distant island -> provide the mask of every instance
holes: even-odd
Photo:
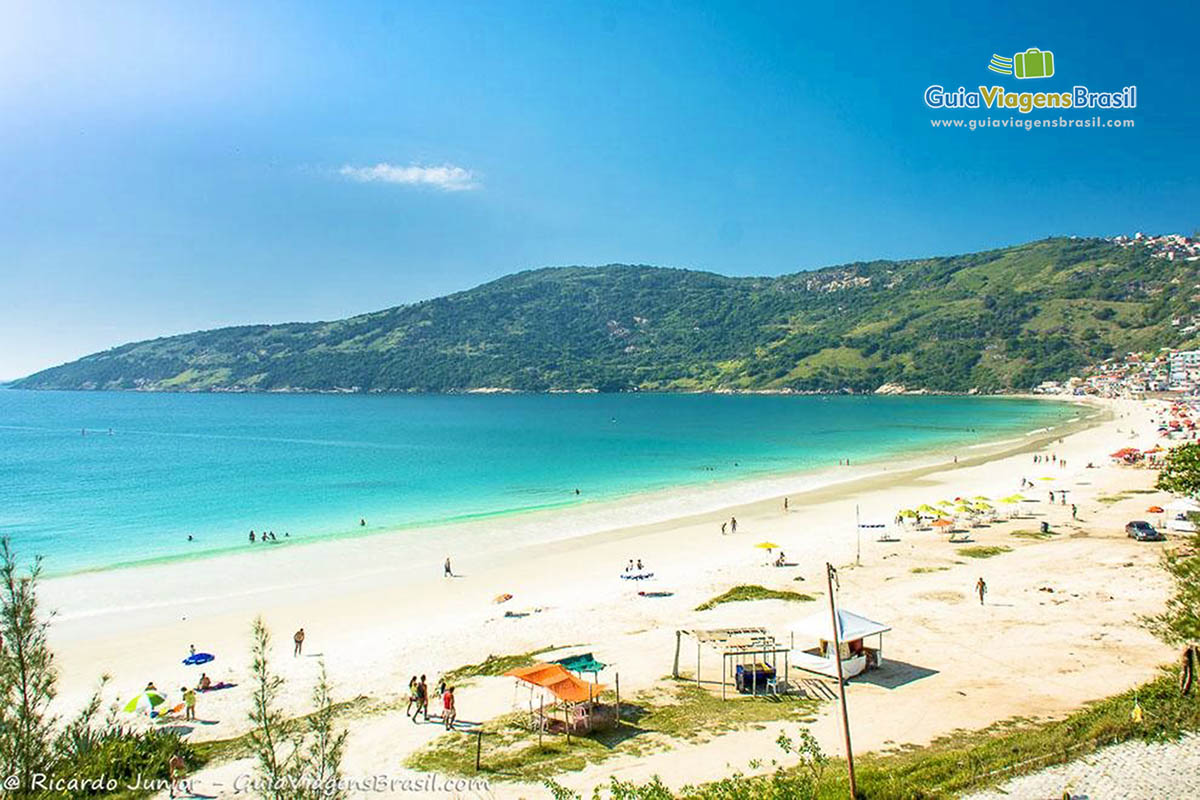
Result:
[[[1196,326],[1179,324],[1196,314],[1200,261],[1133,240],[1054,238],[987,252],[916,260],[863,262],[770,278],[727,277],[707,272],[628,265],[548,268],[522,272],[456,294],[336,321],[231,327],[126,344],[12,382],[17,389],[296,392],[715,391],[869,392],[876,391],[1004,392],[1025,390],[1116,354],[1184,345]]]

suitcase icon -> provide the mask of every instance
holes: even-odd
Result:
[[[1036,48],[1030,48],[1023,53],[1014,54],[1014,75],[1019,79],[1042,78],[1054,76],[1054,60],[1052,51],[1042,51]]]

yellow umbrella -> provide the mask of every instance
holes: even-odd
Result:
[[[903,517],[915,517],[919,516],[918,511],[911,509],[903,509],[898,512],[898,516]]]
[[[974,504],[974,508],[981,510],[989,510],[993,508],[991,504],[987,502],[979,501]]]
[[[1002,502],[1009,504],[1014,504],[1024,502],[1026,498],[1020,494],[1016,494],[1003,498],[1002,497]]]
[[[1040,478],[1039,479],[1039,480],[1044,481],[1051,481],[1055,480],[1055,478],[1051,476],[1044,476]]]
[[[960,504],[955,507],[955,511],[958,513],[973,513],[975,509],[969,505],[965,504]]]
[[[973,499],[977,501],[990,501],[991,497],[980,495],[976,495]]]
[[[918,506],[917,510],[921,512],[932,513],[940,513],[938,509],[928,504],[923,504]]]
[[[762,542],[755,545],[757,548],[769,550],[776,549],[780,547],[777,543],[769,542]]]

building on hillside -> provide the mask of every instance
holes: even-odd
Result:
[[[1176,391],[1191,392],[1200,382],[1200,350],[1187,350],[1173,352],[1170,357],[1170,368],[1169,385],[1171,390]]]

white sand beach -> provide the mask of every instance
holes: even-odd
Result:
[[[1170,498],[1152,489],[1153,472],[1114,465],[1107,454],[1122,446],[1147,447],[1157,440],[1150,402],[1115,401],[1090,407],[1104,413],[1079,431],[958,453],[958,462],[846,470],[846,480],[806,491],[812,476],[765,482],[755,502],[576,536],[568,527],[551,543],[443,552],[433,531],[403,534],[431,536],[427,558],[402,557],[387,535],[346,539],[298,547],[48,579],[42,600],[58,614],[51,632],[61,671],[60,705],[65,713],[83,703],[101,673],[113,676],[106,698],[129,697],[151,680],[164,689],[194,684],[201,670],[238,686],[201,696],[193,740],[224,739],[247,731],[250,624],[260,614],[275,635],[275,664],[287,680],[286,709],[303,714],[322,657],[341,701],[362,696],[385,702],[403,698],[410,675],[426,674],[435,683],[439,673],[486,657],[576,645],[548,657],[587,650],[611,665],[602,682],[618,671],[624,696],[659,686],[671,671],[676,629],[761,625],[785,637],[793,622],[825,607],[824,565],[839,567],[841,606],[890,625],[880,679],[854,680],[848,689],[855,749],[866,752],[902,744],[922,744],[958,729],[979,729],[1006,718],[1056,716],[1146,680],[1173,655],[1140,625],[1139,616],[1159,609],[1168,585],[1158,565],[1162,544],[1131,541],[1122,526]],[[682,743],[642,758],[619,756],[559,779],[577,790],[619,777],[645,780],[657,773],[673,786],[715,779],[777,753],[773,741],[783,725],[771,723],[698,744]],[[973,545],[1002,545],[1012,550],[984,560],[966,557],[936,531],[901,531],[897,542],[881,542],[862,531],[860,565],[856,561],[855,507],[865,521],[891,522],[897,510],[961,495],[998,498],[1020,491],[1022,478],[1035,482],[1022,506],[1030,517],[970,530]],[[403,760],[423,744],[446,733],[438,724],[414,725],[399,708],[352,718],[345,770],[348,775],[407,775]],[[457,692],[460,719],[482,721],[512,710],[513,680],[500,677],[475,680]],[[809,593],[816,602],[754,601],[695,611],[696,605],[740,583]],[[195,791],[225,798],[253,764],[246,760],[214,765],[193,777]],[[836,753],[841,743],[835,703],[824,703],[813,726],[826,751]],[[544,797],[542,787],[492,782],[490,792],[460,792],[463,797]],[[641,559],[656,577],[640,584],[618,579],[629,559]],[[796,567],[775,568],[756,543],[776,541]],[[204,669],[180,665],[191,644],[218,657]],[[1057,535],[1045,539],[1014,537],[1013,531],[1032,531],[1044,520]],[[1066,490],[1079,511],[1046,502],[1049,489]],[[292,657],[291,633],[302,626],[307,635],[303,657]],[[971,594],[979,576],[990,586],[985,606]],[[1068,465],[1033,464],[1033,454],[1055,454]],[[443,578],[441,564],[448,554],[459,577]],[[738,533],[722,536],[719,526],[735,515]],[[502,592],[514,595],[504,606],[491,602]],[[639,597],[638,590],[672,593],[661,597]]]

